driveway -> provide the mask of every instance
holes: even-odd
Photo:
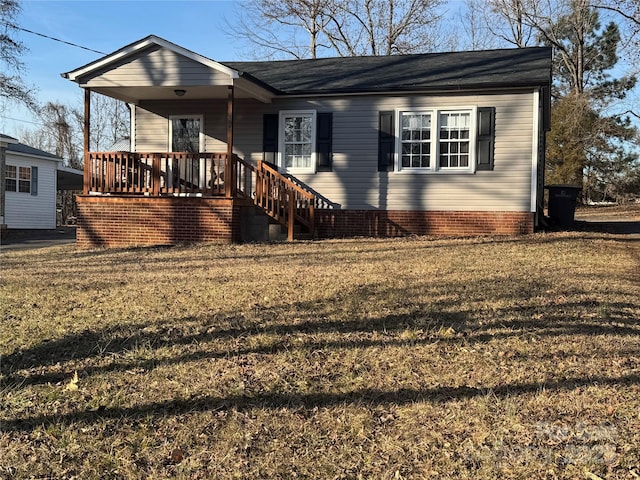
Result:
[[[640,204],[634,204],[625,206],[599,207],[588,207],[578,208],[575,215],[575,229],[579,230],[600,232],[624,235],[628,235],[632,238],[636,238],[640,239]]]
[[[75,227],[62,227],[52,230],[25,230],[9,231],[6,238],[1,240],[0,251],[15,250],[23,250],[41,248],[59,245],[72,244],[76,242],[76,231]]]

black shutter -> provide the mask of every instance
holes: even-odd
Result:
[[[31,195],[33,196],[37,196],[38,194],[38,167],[36,166],[32,166],[31,169]]]
[[[317,113],[316,143],[317,167],[317,171],[331,171],[332,167],[332,113]]]
[[[477,151],[477,163],[476,170],[494,170],[494,149],[495,127],[495,107],[479,107],[478,112]]]
[[[278,140],[278,126],[279,118],[278,114],[264,114],[263,119],[263,160],[275,167],[277,166]]]
[[[393,171],[394,167],[395,140],[394,129],[394,111],[383,111],[379,113],[379,137],[378,160],[378,171]]]

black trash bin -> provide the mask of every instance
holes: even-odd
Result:
[[[559,226],[565,228],[573,227],[574,222],[576,201],[582,187],[574,185],[549,185],[544,188],[549,189],[548,212],[549,216],[554,223]]]

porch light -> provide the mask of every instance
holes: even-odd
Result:
[[[185,95],[186,91],[187,90],[181,89],[175,89],[174,91],[175,95],[181,97]]]

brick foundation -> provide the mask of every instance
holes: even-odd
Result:
[[[77,248],[171,245],[186,243],[211,242],[222,242],[227,243],[240,241],[240,222],[239,207],[230,199],[222,199],[183,197],[160,197],[77,196]]]
[[[526,212],[420,211],[334,210],[316,210],[316,227],[318,238],[361,236],[382,237],[417,235],[440,235],[467,236],[495,234],[500,235],[513,235],[534,233],[534,213]]]
[[[187,243],[218,242],[228,243],[241,241],[241,205],[232,199],[185,197],[77,196],[78,213],[77,238],[77,248],[171,245]],[[534,214],[529,212],[487,212],[332,210],[315,211],[317,237],[322,238],[364,236],[371,237],[383,237],[417,235],[448,235],[455,236],[528,234],[534,232]]]

